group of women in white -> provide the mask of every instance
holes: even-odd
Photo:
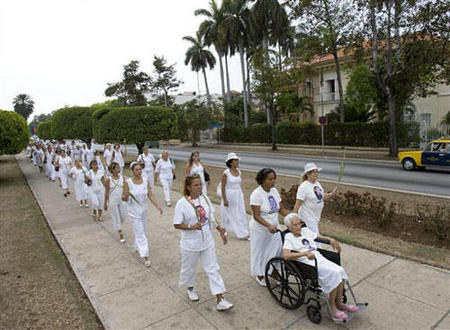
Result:
[[[225,160],[226,168],[223,173],[217,191],[221,198],[221,222],[216,218],[214,206],[208,197],[207,187],[210,181],[207,168],[200,160],[200,152],[193,152],[187,163],[183,188],[183,197],[176,203],[173,221],[174,228],[181,231],[180,250],[181,255],[180,286],[187,287],[187,294],[190,300],[197,301],[199,297],[195,290],[195,277],[196,265],[199,258],[209,281],[211,293],[217,297],[217,309],[221,311],[232,308],[233,304],[224,298],[225,285],[220,273],[215,251],[215,245],[211,230],[214,225],[226,245],[228,232],[240,239],[250,241],[250,273],[261,286],[266,286],[264,275],[266,265],[271,258],[278,257],[310,263],[315,257],[318,261],[318,271],[323,291],[328,294],[333,318],[343,320],[347,318],[347,312],[354,312],[355,306],[342,304],[343,284],[348,277],[341,267],[326,260],[317,250],[316,238],[325,238],[319,234],[319,224],[325,199],[334,194],[335,190],[325,193],[318,179],[319,168],[313,163],[305,164],[297,194],[297,200],[292,212],[284,207],[279,193],[275,186],[277,173],[271,168],[261,169],[256,176],[257,187],[250,195],[251,218],[248,226],[244,195],[241,186],[242,174],[239,168],[240,158],[234,153],[229,153]],[[134,249],[144,260],[146,266],[151,266],[147,233],[148,201],[152,202],[162,215],[163,209],[152,193],[156,178],[162,184],[166,206],[171,206],[171,188],[175,175],[175,164],[166,150],[162,152],[157,163],[146,147],[130,166],[133,175],[126,180],[123,175],[124,157],[119,145],[107,145],[102,156],[88,144],[81,149],[77,146],[71,152],[74,156],[74,164],[63,148],[51,146],[51,150],[58,148],[51,164],[57,170],[64,196],[68,196],[68,176],[74,180],[75,196],[82,206],[87,207],[87,200],[90,200],[94,220],[102,221],[102,211],[108,209],[113,220],[114,230],[118,232],[120,242],[125,243],[122,226],[128,213],[135,236]],[[290,233],[286,235],[284,245],[281,238],[279,215],[283,216]],[[42,155],[39,146],[31,146],[30,157],[36,165],[35,155]],[[334,248],[340,250],[339,242],[327,237]],[[49,146],[42,148],[44,153],[48,152]],[[77,154],[76,149],[84,150]],[[302,221],[307,227],[301,227]]]

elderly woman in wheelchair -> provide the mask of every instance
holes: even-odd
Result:
[[[289,309],[296,309],[303,304],[307,305],[307,316],[313,323],[320,323],[322,318],[320,310],[321,308],[320,299],[326,299],[332,319],[336,322],[347,322],[358,312],[366,309],[367,303],[357,303],[348,281],[348,277],[345,271],[340,265],[340,245],[334,239],[316,234],[307,228],[302,227],[302,223],[297,213],[290,213],[285,218],[284,222],[288,229],[283,234],[283,258],[274,258],[269,261],[266,267],[266,280],[267,286],[273,298],[282,306]],[[345,283],[350,290],[355,304],[345,304],[347,300],[345,293]],[[318,248],[316,242],[332,245],[335,252]],[[273,268],[277,270],[280,275],[278,278],[271,276]],[[305,302],[306,294],[309,290],[314,294]]]

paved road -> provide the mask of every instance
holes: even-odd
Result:
[[[437,171],[417,171],[409,172],[402,170],[400,166],[394,162],[382,161],[348,160],[345,165],[345,172],[342,183],[405,191],[422,194],[427,194],[450,198],[450,173]],[[306,162],[314,162],[324,169],[320,175],[323,181],[328,180],[334,181],[338,180],[341,163],[339,159],[310,156],[288,155],[273,155],[265,153],[258,153],[238,152],[241,159],[241,169],[259,170],[264,167],[273,167],[278,173],[298,176],[303,169]],[[224,166],[224,161],[226,154],[231,151],[223,150],[209,150],[205,148],[199,148],[202,161],[206,164],[218,166]],[[170,148],[170,154],[174,159],[186,161],[193,149],[187,148]],[[137,154],[136,145],[127,145],[128,153]],[[149,149],[155,156],[159,156],[161,149]]]

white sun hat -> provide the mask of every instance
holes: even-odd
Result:
[[[323,169],[318,167],[317,166],[315,163],[306,163],[304,167],[304,171],[301,175],[302,178],[306,173],[307,173],[311,171],[316,170],[319,172]]]
[[[240,160],[240,159],[236,154],[232,152],[233,153],[229,153],[226,158],[226,161],[224,162],[229,162],[227,161],[231,160],[235,159]]]

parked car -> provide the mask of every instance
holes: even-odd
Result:
[[[160,146],[160,141],[146,141],[145,144],[148,148],[159,148]]]
[[[443,168],[450,169],[450,138],[441,137],[439,139],[431,141],[423,150],[417,151],[410,151],[400,152],[398,156],[404,170],[424,169],[425,167],[441,169]]]

